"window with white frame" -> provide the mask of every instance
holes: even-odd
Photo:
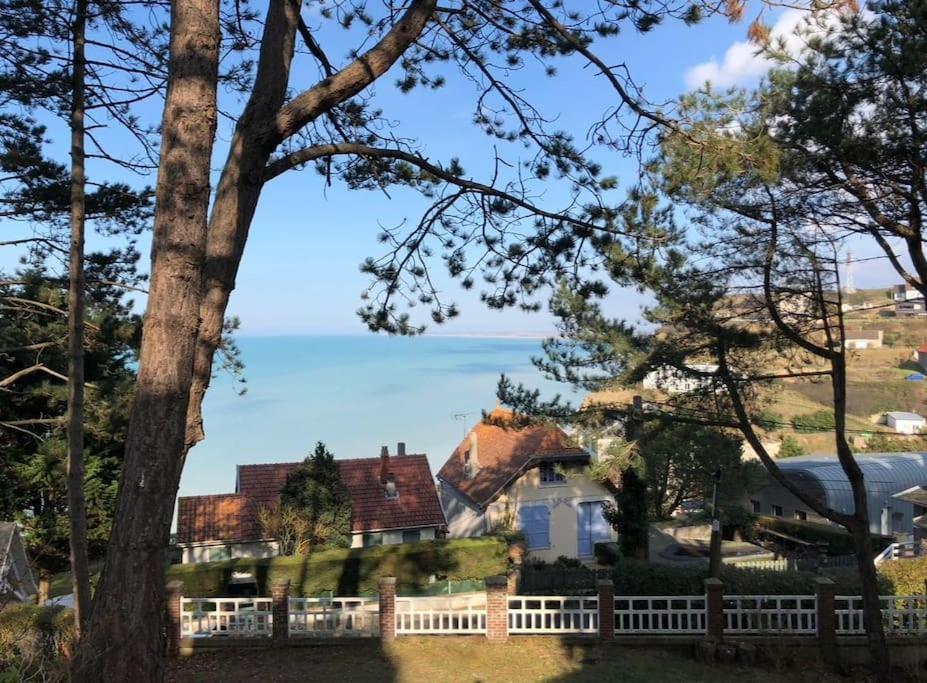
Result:
[[[553,462],[545,462],[540,464],[539,468],[540,474],[540,481],[542,485],[557,485],[565,483],[566,477],[561,464]]]

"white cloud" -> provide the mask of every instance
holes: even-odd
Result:
[[[720,89],[738,85],[745,85],[757,80],[771,68],[772,62],[758,53],[759,49],[756,45],[747,41],[733,43],[726,51],[722,61],[712,59],[690,68],[685,75],[686,86],[690,89],[700,88],[707,80]],[[802,39],[795,35],[795,29],[802,20],[808,16],[806,11],[791,9],[783,13],[772,28],[772,39],[783,37],[790,52],[794,54],[800,51],[802,46]]]

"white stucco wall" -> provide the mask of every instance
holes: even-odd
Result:
[[[395,545],[403,543],[403,530],[391,530],[377,533],[382,533],[383,540],[382,545]],[[424,527],[418,529],[420,533],[420,541],[436,539],[436,528],[432,527]],[[364,533],[354,533],[352,536],[351,548],[363,548]]]
[[[581,466],[563,467],[567,476],[565,482],[558,484],[543,484],[540,479],[540,469],[532,468],[512,484],[500,498],[488,507],[487,513],[491,524],[495,526],[504,524],[508,518],[517,522],[520,507],[530,505],[545,505],[549,511],[550,548],[529,550],[529,556],[550,562],[562,555],[573,558],[579,557],[578,532],[580,503],[589,502],[593,503],[613,500],[613,496],[606,487],[586,477]],[[609,538],[600,540],[617,540],[617,534],[611,529]]]
[[[487,524],[485,514],[466,502],[449,484],[439,483],[438,491],[440,501],[448,523],[448,538],[463,538],[480,536],[487,532]]]
[[[213,542],[184,547],[182,554],[182,563],[198,563],[210,561],[210,550],[224,547],[228,547],[230,552],[230,559],[272,557],[278,555],[278,545],[276,541],[255,541],[257,542],[237,543]]]

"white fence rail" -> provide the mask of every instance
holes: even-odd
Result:
[[[621,596],[615,597],[615,635],[632,634],[697,634],[706,632],[707,624],[706,597],[702,596],[643,596],[637,597]]]
[[[379,634],[379,607],[377,598],[342,597],[332,598],[289,598],[289,634],[293,636],[311,636],[328,637],[341,635],[350,636],[374,636]]]
[[[272,632],[272,602],[270,598],[183,598],[181,602],[181,634],[185,637],[235,636],[242,637],[269,637]]]
[[[482,634],[486,632],[487,614],[485,593],[479,594],[461,594],[446,596],[414,597],[397,597],[395,601],[396,635],[429,634]]]
[[[883,626],[888,635],[927,635],[927,596],[880,596]],[[846,635],[862,634],[866,633],[861,596],[835,596],[836,633]]]
[[[513,596],[508,598],[508,633],[513,634],[598,634],[598,597],[537,596]]]
[[[816,597],[796,595],[788,596],[756,596],[724,595],[723,600],[725,632],[747,634],[765,634],[769,633],[782,634],[815,634],[817,630]]]

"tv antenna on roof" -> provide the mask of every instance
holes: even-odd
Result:
[[[453,413],[453,419],[457,421],[461,421],[463,423],[463,427],[464,437],[467,433],[467,418],[473,414],[471,413]]]

